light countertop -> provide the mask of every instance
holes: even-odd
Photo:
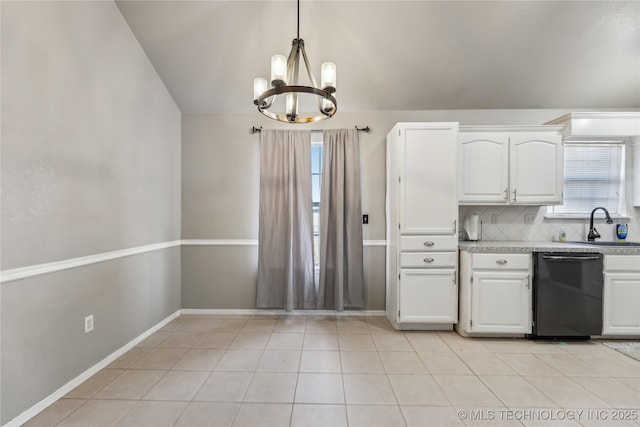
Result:
[[[577,252],[600,253],[607,255],[617,254],[624,255],[640,255],[640,247],[600,246],[593,246],[581,243],[569,242],[554,242],[550,241],[546,242],[526,241],[459,241],[459,249],[475,253],[486,253],[490,252],[511,253],[553,252]]]

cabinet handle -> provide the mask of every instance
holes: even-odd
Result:
[[[507,201],[508,201],[508,197],[509,189],[507,186],[504,191],[504,200]]]
[[[457,227],[457,220],[454,220],[453,222],[452,229],[455,234]]]
[[[502,265],[507,264],[507,260],[503,259],[498,259],[496,262],[497,264]]]
[[[427,263],[430,263],[434,261],[434,258],[425,258],[423,261]]]
[[[425,243],[424,241],[424,246],[425,246],[429,247],[434,246],[435,243],[432,241],[426,241]]]
[[[529,276],[526,276],[525,279],[525,285],[527,289],[530,289],[530,283]]]
[[[517,200],[517,189],[514,189],[513,194],[513,201],[516,202]]]

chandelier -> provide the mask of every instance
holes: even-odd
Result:
[[[293,40],[291,49],[288,59],[281,55],[274,55],[271,59],[271,88],[268,88],[267,80],[263,78],[254,78],[254,103],[261,113],[272,119],[289,123],[308,123],[327,119],[333,116],[337,110],[337,102],[334,95],[336,90],[336,65],[331,62],[324,62],[321,67],[321,86],[318,86],[305,51],[304,41],[300,37],[300,0],[297,4],[297,37]],[[317,104],[317,111],[308,113],[300,111],[300,98],[312,99],[312,104]],[[299,85],[300,61],[302,57],[311,86]],[[278,95],[284,95],[284,102],[278,100]]]

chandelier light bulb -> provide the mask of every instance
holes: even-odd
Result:
[[[336,65],[331,62],[324,62],[321,67],[321,85],[322,89],[333,93],[336,89]]]
[[[258,103],[258,99],[267,89],[267,83],[266,79],[262,78],[257,78],[255,79],[254,80],[254,103]]]
[[[293,113],[294,105],[294,94],[290,93],[286,95],[285,112],[288,117],[291,117]]]
[[[281,55],[274,55],[271,60],[271,82],[274,87],[282,86],[287,84],[287,60],[285,56]]]

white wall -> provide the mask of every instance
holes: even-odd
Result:
[[[1,226],[1,264],[3,271],[84,256],[180,239],[180,199],[181,113],[113,2],[1,2],[2,33]],[[7,422],[172,313],[180,309],[180,249],[170,248],[80,267],[1,283],[1,424]],[[95,315],[95,330],[84,335],[83,318],[90,313]]]

